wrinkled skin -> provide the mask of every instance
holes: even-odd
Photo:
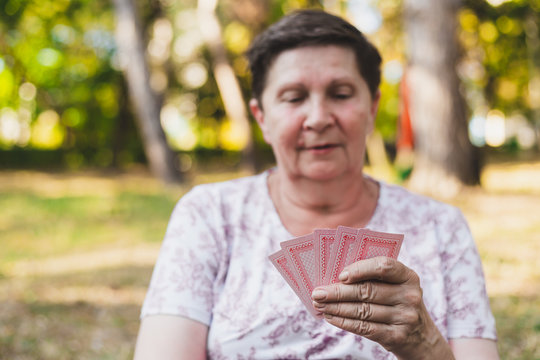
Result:
[[[312,295],[315,308],[322,312],[325,318],[330,324],[377,342],[400,358],[409,359],[435,358],[440,359],[454,359],[448,345],[432,321],[423,302],[419,278],[415,272],[396,260],[384,257],[379,257],[359,261],[345,268],[340,275],[340,283],[316,288]]]

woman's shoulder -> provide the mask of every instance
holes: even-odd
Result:
[[[425,195],[414,192],[402,186],[380,182],[381,187],[381,191],[384,195],[383,200],[397,206],[413,205],[417,207],[425,207],[434,210],[444,210],[453,212],[458,209],[456,207],[444,202]]]
[[[263,172],[255,175],[245,176],[223,181],[214,182],[195,185],[185,196],[191,195],[195,194],[199,196],[203,194],[214,196],[218,195],[223,196],[236,196],[240,193],[249,193],[263,188],[266,183],[267,172]]]
[[[258,204],[265,204],[268,196],[268,191],[266,185],[267,171],[256,175],[242,177],[224,181],[196,185],[192,189],[182,196],[177,205],[184,207],[194,208],[204,212],[210,212],[214,209],[221,212],[228,212],[234,208],[242,208]]]
[[[436,199],[420,194],[414,192],[402,186],[380,182],[381,189],[381,193],[378,206],[383,210],[387,217],[394,218],[393,220],[413,226],[430,223],[460,222],[464,220],[461,210],[452,205]]]
[[[200,224],[204,227],[215,229],[229,226],[253,217],[267,210],[267,202],[264,191],[264,186],[267,182],[265,173],[260,174],[224,181],[197,185],[180,198],[173,210],[171,217],[170,224],[186,223],[191,225]]]

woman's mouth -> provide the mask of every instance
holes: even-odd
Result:
[[[305,150],[307,150],[312,153],[321,155],[329,153],[338,147],[338,145],[336,144],[320,144],[322,145],[317,145],[306,147],[305,146]]]
[[[325,145],[320,145],[311,147],[311,149],[318,150],[326,149],[328,148],[335,147],[335,145],[331,144],[323,144]]]

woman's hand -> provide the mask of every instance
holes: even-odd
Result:
[[[318,287],[314,290],[312,296],[315,308],[321,312],[329,323],[347,331],[363,336],[380,344],[400,358],[407,359],[453,359],[452,351],[432,321],[423,302],[422,293],[418,276],[415,272],[396,260],[384,256],[360,261],[346,267],[339,277],[342,283]]]

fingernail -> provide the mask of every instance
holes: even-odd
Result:
[[[330,314],[324,313],[324,315],[323,316],[327,319],[332,319],[333,316]]]
[[[320,303],[315,301],[313,301],[313,306],[318,309],[322,309],[326,306],[325,305],[324,303]]]
[[[338,277],[340,281],[345,281],[347,280],[349,276],[349,272],[348,271],[344,271],[338,276],[340,277]]]
[[[315,289],[312,294],[312,298],[315,300],[322,300],[326,299],[327,295],[327,293],[325,290],[319,289]]]

